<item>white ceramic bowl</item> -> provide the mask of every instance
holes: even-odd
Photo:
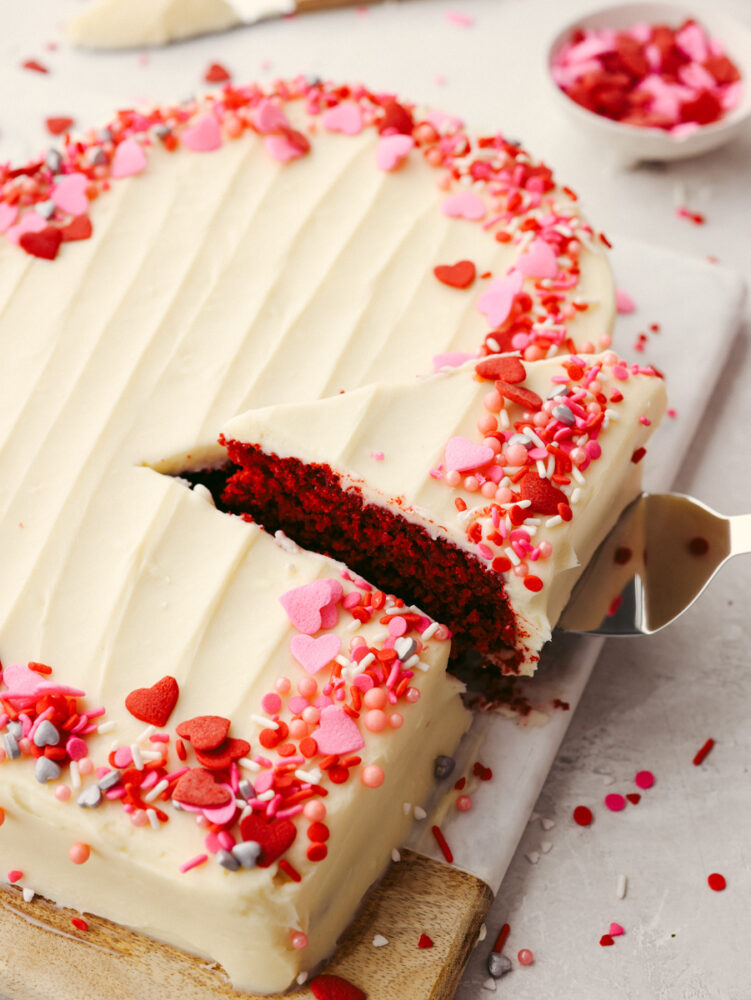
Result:
[[[624,165],[645,161],[666,161],[691,157],[714,150],[736,136],[751,121],[751,28],[726,15],[707,8],[699,3],[689,5],[660,2],[635,2],[614,4],[570,21],[556,33],[547,51],[547,77],[557,104],[575,126],[608,149],[610,155]],[[591,29],[611,28],[619,30],[638,22],[663,23],[676,27],[691,16],[699,21],[709,34],[721,41],[728,55],[736,64],[741,74],[743,85],[742,97],[738,105],[718,122],[703,126],[691,133],[676,137],[661,129],[622,124],[585,109],[566,95],[553,80],[551,70],[555,57],[568,41],[576,28]]]

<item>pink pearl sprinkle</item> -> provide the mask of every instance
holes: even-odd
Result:
[[[327,812],[326,807],[323,802],[317,800],[306,803],[303,809],[303,814],[305,818],[313,822],[321,822],[325,817]]]
[[[524,966],[528,966],[534,963],[534,955],[532,951],[528,949],[521,949],[518,953],[517,957],[520,964]]]
[[[420,698],[420,692],[417,688],[409,687],[406,693],[406,698],[408,702],[412,703],[416,703]]]
[[[363,721],[366,729],[374,733],[383,731],[386,727],[387,723],[387,719],[385,713],[379,709],[373,709],[365,714]]]
[[[311,698],[317,694],[318,690],[317,682],[311,677],[304,677],[299,680],[297,686],[299,694],[304,697]]]
[[[486,481],[483,485],[481,489],[482,495],[487,498],[490,499],[494,498],[497,490],[495,484],[491,481]]]
[[[320,710],[314,706],[307,706],[302,713],[302,719],[309,724],[316,724],[320,719]]]
[[[65,802],[69,800],[71,796],[71,790],[69,786],[65,785],[61,785],[55,789],[55,796],[57,800],[61,802]]]
[[[88,775],[94,772],[94,765],[90,758],[86,757],[78,762],[79,771],[81,775]]]
[[[520,444],[512,444],[506,450],[506,459],[509,465],[514,466],[522,466],[527,464],[528,458],[527,448]]]
[[[467,795],[462,795],[457,798],[456,803],[456,808],[460,811],[465,812],[471,810],[473,803],[471,797]]]
[[[136,810],[131,816],[131,821],[134,826],[141,827],[147,825],[148,821],[148,816],[144,810]]]
[[[612,811],[621,811],[626,806],[626,799],[621,795],[616,793],[612,793],[605,796],[604,803],[607,808]]]
[[[398,729],[402,726],[404,721],[403,717],[400,713],[394,712],[389,716],[388,721],[390,727],[394,729]]]
[[[497,428],[497,420],[489,413],[482,416],[477,422],[477,429],[484,435],[494,432]]]
[[[299,720],[292,720],[289,724],[289,734],[294,740],[299,740],[307,736],[308,728],[306,722]]]
[[[654,784],[655,778],[652,772],[648,770],[642,770],[637,773],[634,780],[637,786],[642,789],[650,789]]]
[[[373,788],[377,788],[381,786],[385,778],[383,770],[377,765],[369,765],[364,768],[361,775],[362,782],[366,787]]]
[[[461,482],[461,477],[460,473],[455,470],[452,470],[447,473],[446,477],[446,481],[449,486],[453,487],[457,487]]]
[[[387,704],[387,694],[382,688],[373,688],[364,694],[363,701],[366,707],[370,709],[381,709]]]
[[[491,413],[499,413],[502,407],[503,403],[502,399],[497,390],[493,390],[486,394],[483,400],[483,403],[486,409]]]
[[[474,476],[469,476],[464,479],[463,484],[465,489],[469,492],[476,492],[479,490],[480,486],[478,479]]]
[[[308,943],[308,936],[301,932],[294,932],[291,937],[291,944],[294,949],[301,950],[307,947]]]
[[[79,842],[73,844],[69,849],[68,855],[71,862],[77,865],[83,864],[90,859],[90,845]]]
[[[282,695],[288,694],[291,689],[291,681],[286,677],[280,677],[275,682],[274,687],[277,692]]]
[[[264,711],[270,715],[274,715],[280,711],[282,704],[281,699],[278,694],[271,692],[263,696],[261,702],[261,706]]]

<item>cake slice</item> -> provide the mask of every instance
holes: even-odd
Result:
[[[0,856],[11,881],[63,905],[102,916],[221,965],[237,990],[280,992],[330,954],[371,883],[382,873],[413,823],[402,804],[423,804],[435,785],[434,759],[452,753],[471,718],[460,702],[461,684],[444,673],[449,653],[448,633],[417,610],[373,588],[331,560],[300,550],[286,539],[273,540],[256,526],[220,513],[183,485],[148,472],[167,489],[171,529],[151,551],[134,583],[135,592],[164,604],[165,629],[183,588],[206,594],[198,547],[193,571],[185,571],[192,538],[199,536],[228,567],[212,604],[183,626],[193,645],[168,658],[120,654],[120,674],[103,659],[99,673],[74,662],[6,664],[0,687],[2,766],[0,777]],[[139,628],[139,601],[123,608],[120,639]]]
[[[145,46],[158,46],[204,34],[227,30],[244,22],[243,11],[249,10],[249,0],[90,0],[87,7],[72,20],[67,29],[68,40],[75,45],[94,48],[115,49]],[[280,0],[278,14],[287,13],[291,8]],[[259,16],[265,16],[259,9]]]
[[[507,671],[531,673],[583,566],[624,507],[638,493],[645,443],[666,406],[663,382],[652,369],[629,366],[611,353],[524,363],[517,356],[498,356],[420,381],[378,384],[311,404],[274,406],[239,416],[224,426],[223,439],[232,466],[222,499],[230,511],[249,513],[271,531],[280,528],[302,543],[340,558],[385,588],[400,591],[451,627],[458,650],[472,647]]]

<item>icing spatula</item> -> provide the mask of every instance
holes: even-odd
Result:
[[[720,515],[695,499],[679,494],[643,493],[627,507],[582,574],[558,623],[558,628],[566,631],[618,636],[651,634],[665,627],[693,604],[722,565],[734,555],[751,552],[751,514],[728,517]]]

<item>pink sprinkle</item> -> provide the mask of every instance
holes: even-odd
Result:
[[[605,796],[604,803],[607,808],[612,811],[619,811],[623,810],[626,804],[626,799],[621,795],[616,793],[612,793]]]
[[[648,770],[642,770],[637,773],[634,780],[638,788],[645,789],[650,789],[654,784],[655,778],[652,772]]]
[[[370,457],[377,461],[383,461],[385,457],[384,453],[381,451],[370,452]]]
[[[8,873],[8,880],[10,883],[14,883],[20,880],[23,876],[23,872],[20,870],[10,870]]]
[[[199,854],[179,867],[180,872],[184,873],[205,863],[208,859],[208,854]]]
[[[276,814],[276,819],[289,819],[301,813],[304,807],[301,805],[297,805],[284,810],[279,810]]]
[[[408,628],[406,620],[401,616],[397,615],[389,621],[388,628],[389,632],[392,636],[399,637],[405,634]]]
[[[625,366],[621,365],[614,365],[612,369],[613,376],[617,379],[621,381],[628,379],[629,375],[628,370]]]
[[[616,923],[610,923],[609,929],[609,933],[611,937],[621,936],[621,935],[625,934],[625,930],[620,924]]]
[[[261,706],[264,712],[270,715],[275,715],[280,711],[282,704],[281,699],[277,693],[269,692],[261,699]]]
[[[643,415],[639,417],[639,421],[642,425],[647,426],[651,426],[651,420],[648,420],[650,419]]]
[[[450,10],[446,12],[446,20],[452,25],[465,28],[473,26],[475,22],[472,16],[456,10]]]
[[[616,292],[616,300],[617,312],[620,314],[628,314],[633,313],[636,309],[635,303],[632,297],[625,291],[617,287]]]
[[[176,780],[184,774],[188,772],[191,769],[187,766],[165,775],[165,780],[171,783],[171,782]]]

